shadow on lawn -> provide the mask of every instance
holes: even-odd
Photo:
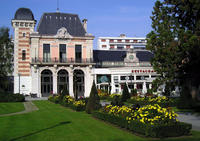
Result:
[[[14,141],[28,137],[34,135],[45,131],[59,126],[71,123],[71,121],[63,121],[65,122],[61,122],[55,125],[42,129],[28,134],[23,136],[12,139],[9,141]]]

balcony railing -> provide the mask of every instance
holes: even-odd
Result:
[[[93,63],[93,59],[91,58],[82,59],[68,58],[58,58],[54,57],[56,58],[32,58],[32,63],[45,63],[43,64],[47,63],[45,64],[61,63]]]

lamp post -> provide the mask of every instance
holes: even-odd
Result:
[[[20,93],[20,78],[21,74],[19,73],[18,72],[19,80],[19,95]]]

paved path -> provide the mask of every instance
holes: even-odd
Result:
[[[195,130],[200,131],[200,116],[193,114],[189,113],[185,114],[187,113],[178,113],[179,116],[178,119],[180,121],[192,124],[192,129]]]
[[[24,104],[25,110],[20,112],[7,114],[1,115],[0,116],[1,117],[9,116],[22,114],[27,113],[38,110],[38,108],[30,101],[26,102],[24,102]]]

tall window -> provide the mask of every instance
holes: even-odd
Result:
[[[50,60],[50,44],[43,44],[43,61],[45,62],[49,62]]]
[[[22,60],[26,60],[26,51],[24,50],[22,50]]]
[[[81,62],[82,60],[81,61],[82,57],[82,46],[80,45],[75,45],[75,58],[76,62]]]
[[[60,62],[65,62],[66,60],[66,44],[60,44],[59,47],[59,58]]]

